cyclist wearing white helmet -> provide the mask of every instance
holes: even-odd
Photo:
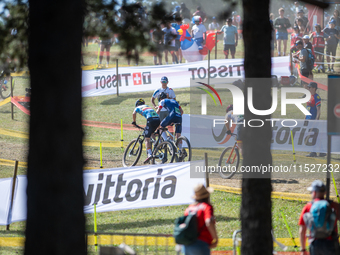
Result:
[[[225,117],[226,121],[227,135],[231,135],[231,123],[234,124],[243,122],[241,123],[243,124],[237,124],[236,131],[237,129],[237,142],[241,155],[243,155],[242,145],[243,135],[244,125],[243,127],[244,115],[234,115],[233,112],[233,106],[232,104],[228,106],[226,110],[226,115]]]
[[[156,110],[157,110],[158,106],[157,107],[155,101],[156,97],[158,100],[159,95],[163,92],[166,93],[167,97],[167,98],[176,100],[176,96],[174,91],[170,88],[167,86],[169,82],[168,78],[165,76],[164,75],[161,79],[161,81],[162,87],[158,89],[155,90],[151,98],[152,105],[153,105]],[[159,114],[161,122],[165,117],[167,117],[169,113],[168,112],[167,110],[163,108],[160,112]]]
[[[138,99],[135,104],[135,108],[132,115],[133,120],[132,125],[137,125],[136,122],[136,117],[137,113],[141,114],[142,116],[146,118],[147,121],[144,132],[145,136],[145,143],[147,150],[148,158],[143,162],[146,163],[151,159],[152,154],[150,139],[151,134],[153,136],[154,131],[158,128],[160,124],[160,120],[158,115],[153,108],[145,104],[145,101],[142,99]]]
[[[206,31],[207,31],[205,27],[202,23],[202,18],[199,16],[194,16],[193,19],[195,24],[192,28],[192,30],[191,34],[198,46],[198,49],[201,50],[203,49],[203,45],[205,44],[205,39],[203,38],[207,38],[206,35]]]

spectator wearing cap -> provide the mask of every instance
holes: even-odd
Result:
[[[340,211],[339,204],[329,200],[330,206],[334,211],[336,215],[336,219],[334,225],[334,230],[332,235],[324,239],[309,239],[309,247],[310,255],[334,255],[339,254],[340,250],[339,248],[338,235],[337,222],[340,218]],[[312,182],[311,186],[306,189],[311,192],[312,201],[307,203],[303,208],[298,223],[299,227],[299,231],[301,252],[302,255],[307,255],[306,247],[307,227],[303,217],[304,217],[304,214],[310,212],[313,203],[321,200],[325,200],[326,188],[323,182],[319,180],[316,180]]]
[[[155,90],[151,98],[152,105],[153,105],[155,109],[159,108],[156,106],[155,99],[157,99],[162,92],[166,93],[167,94],[167,98],[176,100],[176,96],[174,91],[170,88],[167,86],[169,82],[168,78],[165,76],[164,75],[161,79],[161,88]],[[163,107],[160,112],[159,116],[161,121],[166,117],[168,116],[169,112]]]
[[[214,209],[210,201],[210,195],[213,191],[213,189],[209,187],[207,188],[202,184],[198,184],[194,189],[195,194],[192,198],[196,201],[192,204],[185,210],[184,214],[186,217],[190,213],[196,213],[197,218],[198,230],[199,234],[198,235],[197,241],[190,245],[184,245],[184,255],[210,255],[210,250],[216,247],[218,242],[218,238],[216,228],[216,223],[214,215]]]
[[[207,18],[206,17],[206,13],[201,10],[201,6],[199,6],[195,9],[197,10],[192,14],[193,18],[195,16],[200,16],[202,20],[202,24],[205,23]]]
[[[291,34],[291,47],[290,49],[292,53],[298,52],[297,51],[296,43],[298,40],[302,40],[303,36],[303,35],[300,31],[298,26],[295,26],[294,29],[294,33]]]
[[[294,62],[300,61],[300,71],[301,75],[308,78],[313,79],[313,75],[312,71],[308,69],[307,65],[308,51],[303,46],[303,42],[300,40],[299,39],[296,43],[297,52],[292,54],[292,56],[295,60]],[[307,84],[301,80],[302,85],[307,89]]]
[[[310,113],[312,115],[307,115],[306,118],[306,120],[318,120],[320,119],[321,111],[321,97],[316,93],[317,89],[317,83],[313,82],[310,82],[307,87],[311,94],[311,98],[310,99],[307,103],[307,107],[306,108]],[[309,154],[305,156],[309,157],[315,157],[317,156],[316,152],[312,152]],[[322,157],[327,155],[324,153],[320,153],[320,155],[318,155]]]
[[[210,25],[208,26],[209,30],[219,30],[220,28],[220,26],[218,22],[217,24],[216,17],[212,17],[212,23],[208,24]]]
[[[303,36],[304,48],[309,49],[311,50],[313,55],[315,55],[314,52],[314,51],[311,41],[310,43],[310,39],[309,35],[305,35]]]
[[[324,31],[324,36],[326,43],[326,52],[328,65],[328,69],[327,72],[334,72],[334,65],[336,53],[336,50],[339,39],[340,39],[339,32],[336,28],[335,30],[336,21],[333,19],[332,18],[329,22],[329,28],[325,28]],[[330,62],[330,57],[332,54],[332,61],[331,60]],[[332,63],[332,65],[331,66],[331,61]]]
[[[232,24],[238,28],[236,29],[241,29],[241,19],[240,15],[238,15],[237,11],[233,11],[232,14]]]
[[[278,56],[285,56],[286,52],[287,45],[288,35],[287,29],[291,27],[291,25],[288,18],[284,17],[284,9],[282,8],[279,9],[279,14],[280,16],[275,19],[274,23],[274,27],[277,31],[276,34],[277,46],[278,52]],[[283,52],[281,52],[281,41],[283,41]]]
[[[297,14],[297,18],[295,20],[295,25],[300,25],[298,24],[299,20],[301,22],[300,26],[301,26],[305,29],[301,31],[304,34],[308,34],[310,30],[309,27],[308,23],[308,18],[304,16],[304,12],[302,8],[298,10]]]
[[[235,57],[236,49],[238,42],[238,32],[236,26],[232,25],[232,19],[230,18],[228,18],[226,24],[221,28],[222,29],[216,32],[219,34],[224,33],[224,40],[223,42],[224,46],[224,50],[225,58],[228,59],[229,51],[230,50],[231,55],[234,60]]]
[[[312,46],[313,46],[316,58],[318,72],[319,74],[321,69],[324,73],[325,72],[324,65],[319,63],[323,63],[324,59],[324,54],[323,56],[325,45],[324,34],[321,30],[321,28],[320,24],[315,24],[315,31],[311,33],[310,37],[312,41]]]

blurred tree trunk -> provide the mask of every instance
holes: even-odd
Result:
[[[249,110],[247,104],[248,93],[246,91],[248,87],[253,87],[253,100],[254,108],[260,110],[266,110],[271,108],[272,100],[270,79],[265,80],[251,79],[252,78],[271,78],[271,56],[270,50],[271,28],[269,21],[269,0],[257,1],[247,0],[243,0],[244,19],[243,20],[243,33],[245,54],[244,65],[246,81],[245,98],[245,118],[246,122],[251,119],[259,119],[263,120],[265,124],[261,127],[245,127],[245,136],[243,142],[243,154],[244,158],[243,163],[244,166],[256,166],[273,164],[270,150],[272,133],[271,128],[271,123],[264,119],[271,119],[270,115],[264,116],[253,115]],[[241,207],[242,235],[242,255],[258,254],[265,255],[272,255],[273,246],[271,232],[272,227],[271,208],[271,183],[270,174],[264,175],[260,174],[244,174],[242,184],[242,203]],[[252,125],[260,125],[253,122]]]
[[[28,164],[27,177],[28,181],[27,196],[27,216],[25,254],[63,254],[86,254],[85,248],[85,219],[83,211],[83,163],[81,113],[81,74],[80,63],[84,0],[41,1],[35,0],[29,0],[30,11],[29,16],[29,66],[32,90]]]

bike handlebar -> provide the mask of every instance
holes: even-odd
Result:
[[[139,129],[144,130],[144,128],[139,126],[140,125],[135,124],[136,125],[133,125]]]

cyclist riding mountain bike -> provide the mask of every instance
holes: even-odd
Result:
[[[159,106],[156,112],[157,114],[162,110],[160,109],[164,108],[168,110],[169,114],[166,118],[162,120],[161,124],[160,124],[162,128],[164,128],[172,123],[176,123],[181,124],[176,126],[175,135],[176,133],[176,138],[180,137],[182,129],[182,117],[183,111],[181,107],[178,103],[178,102],[173,99],[167,99],[167,97],[166,93],[162,92],[159,96],[158,101],[159,99]],[[164,140],[167,140],[166,132],[162,132],[162,136]]]
[[[237,143],[242,156],[243,154],[242,146],[243,134],[244,127],[243,123],[244,119],[244,115],[234,115],[233,112],[233,106],[232,104],[228,106],[226,110],[227,113],[225,117],[226,121],[225,126],[226,124],[227,131],[227,135],[231,135],[231,133],[230,124],[234,124],[238,123],[236,128],[237,132]]]
[[[146,105],[144,100],[142,99],[138,99],[135,104],[135,108],[132,115],[133,120],[132,125],[137,125],[136,122],[136,114],[138,113],[145,117],[147,121],[144,133],[145,133],[145,143],[147,150],[148,158],[143,162],[146,163],[151,159],[152,155],[151,145],[150,141],[150,137],[158,127],[160,124],[160,120],[159,116],[152,107]]]

